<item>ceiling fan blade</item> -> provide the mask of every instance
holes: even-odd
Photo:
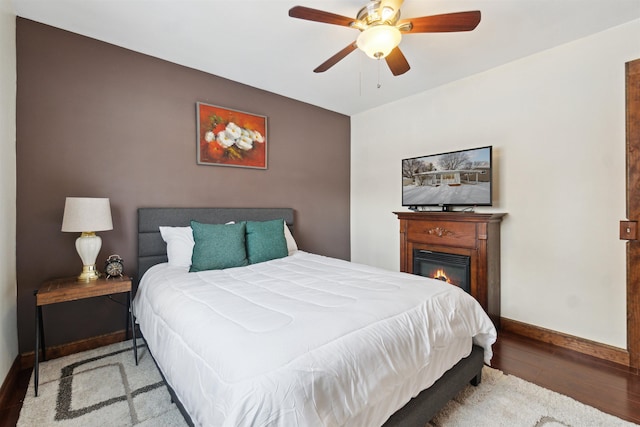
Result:
[[[357,48],[356,42],[354,42],[349,45],[334,55],[323,63],[313,70],[316,73],[320,73],[326,71],[337,63]]]
[[[392,50],[390,54],[385,57],[385,59],[393,75],[396,76],[406,73],[410,69],[410,65],[401,51],[398,46]]]
[[[289,16],[296,18],[313,21],[349,27],[354,21],[354,19],[324,11],[301,6],[294,6],[289,11]]]
[[[451,32],[470,31],[476,28],[480,21],[481,15],[481,11],[470,11],[466,12],[460,12],[414,18],[400,21],[397,25],[398,27],[409,22],[412,24],[412,28],[408,30],[400,30],[405,33],[424,33],[447,32]]]

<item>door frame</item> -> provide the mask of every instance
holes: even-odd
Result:
[[[637,224],[640,220],[640,59],[625,63],[626,101],[626,214],[629,221]],[[627,348],[629,355],[629,366],[636,369],[640,368],[640,241],[637,235],[626,242],[627,282],[626,294],[627,298]]]

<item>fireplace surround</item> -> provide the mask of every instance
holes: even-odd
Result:
[[[499,328],[500,316],[500,226],[504,213],[484,214],[460,212],[395,212],[400,222],[400,271],[419,274],[413,259],[415,251],[423,251],[464,256],[469,258],[469,292],[480,304],[490,317],[495,325]]]

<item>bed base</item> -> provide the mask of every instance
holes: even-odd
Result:
[[[147,350],[158,370],[161,376],[163,381],[166,386],[171,398],[171,402],[176,404],[185,421],[189,427],[195,427],[193,422],[190,416],[177,396],[175,392],[166,379],[161,369],[149,347],[141,331],[139,335],[142,339]]]
[[[469,384],[477,386],[481,383],[484,350],[480,347],[474,345],[471,354],[467,357],[461,360],[448,371],[429,388],[424,390],[396,412],[384,423],[382,427],[423,427],[454,397],[465,387]],[[189,414],[164,376],[142,334],[140,334],[154,363],[158,369],[171,397],[171,402],[176,404],[185,421],[189,427],[196,427]]]
[[[189,226],[191,219],[207,223],[224,223],[230,221],[249,220],[260,221],[283,218],[291,230],[294,216],[292,209],[284,208],[269,209],[265,208],[140,208],[138,212],[138,278],[142,276],[147,269],[156,264],[166,262],[166,246],[160,235],[158,226]],[[484,349],[474,345],[471,354],[457,363],[429,388],[423,391],[395,413],[384,423],[383,427],[422,427],[434,417],[445,404],[470,383],[477,386],[480,382],[484,363]],[[172,401],[176,404],[188,425],[194,427],[193,422],[171,386],[166,380],[148,345],[146,346],[163,379],[171,396]]]
[[[430,388],[424,390],[395,413],[384,423],[382,427],[423,427],[453,398],[465,387],[469,384],[476,386],[480,384],[482,377],[482,369],[484,365],[484,350],[480,347],[474,345],[471,354],[467,357],[461,360],[436,381]]]

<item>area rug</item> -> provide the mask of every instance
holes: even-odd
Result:
[[[33,374],[24,400],[17,427],[48,426],[75,427],[100,426],[187,426],[176,406],[172,402],[168,391],[146,347],[142,345],[143,340],[138,340],[139,366],[135,365],[132,340],[44,362],[39,365],[39,380],[38,397],[34,396]]]
[[[40,364],[39,396],[35,398],[32,377],[19,418],[18,427],[47,426],[78,426],[187,426],[170,396],[147,349],[138,343],[139,366],[135,365],[131,340],[45,362]],[[634,425],[564,396],[485,366],[481,385],[477,387],[469,386],[457,396],[429,423],[427,427],[547,427],[630,426]]]
[[[609,427],[636,426],[636,424],[625,421],[600,411],[566,396],[538,386],[519,378],[485,366],[482,373],[482,381],[479,387],[468,386],[446,405],[428,425],[430,427],[547,427]]]

